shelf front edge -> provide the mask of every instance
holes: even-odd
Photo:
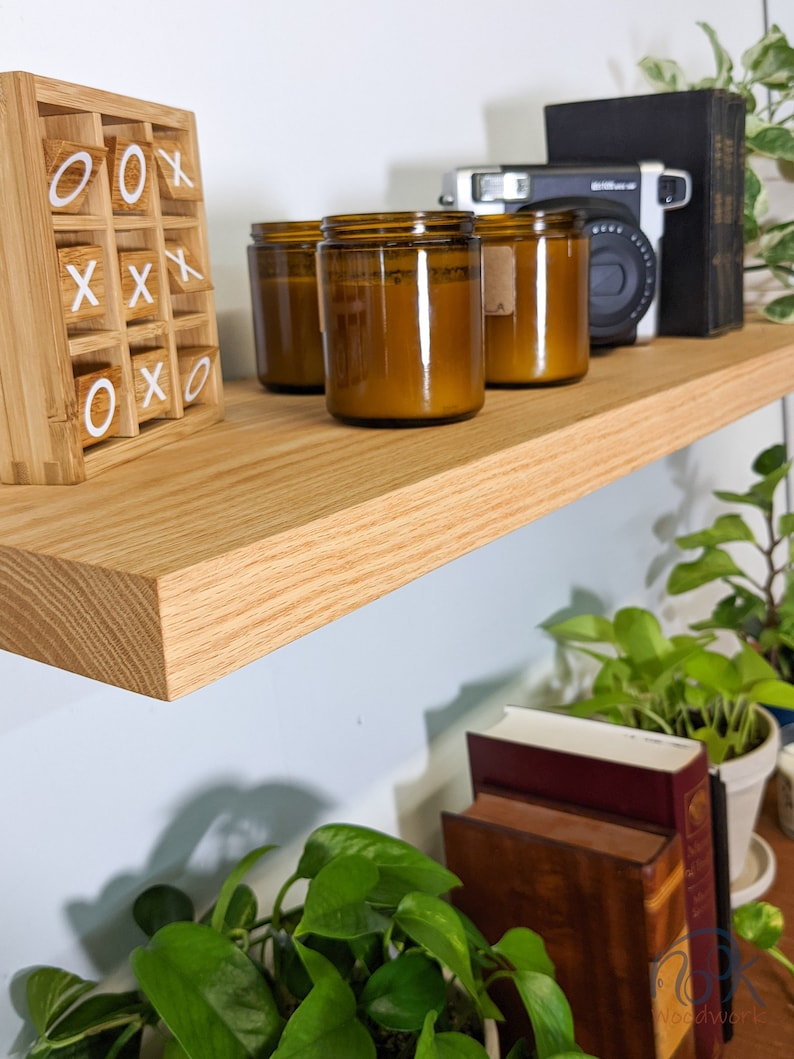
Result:
[[[794,343],[780,332],[781,345],[721,361],[722,345],[714,346],[709,368],[687,372],[683,348],[676,356],[680,378],[667,358],[667,380],[643,395],[615,400],[595,385],[587,407],[540,432],[498,448],[474,447],[470,459],[455,460],[422,477],[407,477],[349,506],[332,505],[299,525],[151,575],[27,550],[17,542],[0,548],[0,590],[6,603],[0,629],[1,648],[154,698],[170,700],[186,695],[490,542],[679,449],[788,393],[794,376]],[[618,364],[593,373],[611,389]],[[745,340],[739,335],[728,349]]]
[[[7,547],[0,547],[0,582],[3,598],[3,619],[0,623],[0,648],[87,677],[156,698],[169,698],[157,586],[152,580],[117,571]]]
[[[291,531],[159,580],[170,692],[179,696],[232,672],[470,552],[563,507],[785,395],[794,372],[794,346],[769,355],[778,370],[758,372],[752,362],[712,373],[708,386],[690,381],[578,422],[391,492]]]

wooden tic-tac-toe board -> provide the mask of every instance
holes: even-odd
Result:
[[[21,72],[0,73],[0,482],[15,484],[75,484],[223,418],[221,370],[194,114]]]

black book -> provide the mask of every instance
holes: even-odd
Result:
[[[732,969],[733,947],[729,940],[732,936],[732,915],[729,868],[726,791],[717,768],[709,768],[710,779],[716,910],[717,927],[722,933],[718,956],[721,996],[723,1039],[726,1043],[733,1037],[732,1008],[732,997],[735,985]]]
[[[739,219],[743,213],[744,100],[719,88],[694,90],[547,105],[544,109],[549,163],[620,163],[656,160],[671,168],[688,170],[692,178],[692,199],[686,207],[665,213],[660,272],[659,334],[702,337],[720,334],[742,325],[743,280],[737,264],[743,253],[743,227]]]

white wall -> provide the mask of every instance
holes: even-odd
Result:
[[[455,807],[467,796],[461,728],[498,710],[518,674],[544,671],[552,650],[535,626],[579,591],[591,592],[608,607],[629,600],[657,603],[672,535],[703,519],[713,486],[740,484],[753,453],[782,432],[781,407],[777,405],[453,564],[179,702],[163,704],[0,652],[0,852],[0,1054],[17,1054],[22,1044],[18,971],[38,963],[62,963],[80,972],[103,974],[117,966],[134,932],[124,917],[131,895],[155,877],[187,881],[198,890],[244,850],[260,840],[287,844],[323,819],[344,818],[395,830],[437,852],[437,808]],[[551,102],[648,90],[634,67],[643,54],[674,55],[696,76],[710,68],[710,49],[694,21],[710,21],[734,52],[758,37],[764,24],[762,0],[732,9],[721,0],[671,0],[661,8],[614,0],[608,10],[579,0],[565,6],[504,0],[490,26],[474,1],[404,0],[399,5],[365,0],[288,4],[266,0],[138,2],[133,8],[87,0],[76,6],[45,0],[0,0],[0,70],[20,69],[194,110],[197,114],[224,367],[227,377],[254,373],[245,249],[251,222],[355,210],[434,207],[444,167],[476,161],[544,160],[542,105]],[[770,12],[794,35],[791,14],[776,0]]]

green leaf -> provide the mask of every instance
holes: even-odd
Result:
[[[775,669],[762,655],[747,644],[743,644],[738,653],[734,656],[733,661],[739,673],[742,687],[748,689],[762,681],[777,682],[778,678]]]
[[[309,836],[296,872],[298,877],[312,879],[331,859],[345,855],[357,855],[370,861],[378,868],[379,878],[377,886],[370,895],[371,903],[395,907],[407,892],[420,891],[435,895],[443,894],[460,885],[460,879],[434,860],[404,841],[381,832],[358,826],[343,824],[329,824],[319,828]]]
[[[764,450],[756,456],[752,464],[752,470],[761,477],[766,477],[771,474],[778,471],[789,463],[786,446],[781,443],[777,443]]]
[[[93,1032],[69,1043],[59,1042],[56,1046],[38,1043],[27,1053],[30,1059],[85,1059],[140,1059],[142,1044],[142,1030],[131,1025]]]
[[[258,1059],[269,1054],[280,1036],[283,1023],[266,982],[254,964],[231,940],[204,924],[172,923],[159,931],[146,946],[135,949],[130,958],[131,965],[141,987],[171,1032],[191,1059],[211,1059],[222,1056],[226,1059]]]
[[[767,511],[770,506],[768,498],[757,495],[753,490],[746,493],[737,493],[732,491],[722,490],[715,490],[713,494],[715,497],[727,503],[735,503],[748,505],[763,511]]]
[[[277,1048],[273,1055],[273,1059],[335,1059],[376,1059],[375,1045],[370,1035],[356,1017],[356,999],[350,987],[337,975],[322,978],[315,986],[289,1019]]]
[[[477,1000],[478,992],[473,975],[465,926],[455,909],[445,901],[435,896],[421,893],[411,893],[404,897],[394,914],[395,923],[415,942],[460,980],[465,989]]]
[[[741,679],[737,667],[730,658],[717,652],[704,650],[686,660],[684,667],[687,674],[704,686],[714,692],[729,698],[735,696],[741,689]]]
[[[701,21],[696,23],[707,35],[714,55],[716,70],[716,75],[714,81],[714,87],[721,88],[730,88],[732,84],[733,65],[730,56],[721,44],[715,31],[708,23]]]
[[[762,680],[752,686],[750,693],[754,702],[764,705],[794,709],[794,686],[787,681],[771,680]]]
[[[341,977],[340,972],[331,960],[322,953],[299,942],[296,942],[296,950],[310,978],[312,985],[316,984],[326,977]]]
[[[789,221],[784,223],[770,226],[765,228],[759,243],[758,253],[770,267],[779,265],[788,266],[794,261],[794,221]]]
[[[635,709],[639,703],[639,697],[628,690],[616,690],[596,694],[587,699],[577,702],[570,707],[570,712],[573,716],[583,718],[602,716],[615,723],[629,723],[625,712]]]
[[[794,322],[794,294],[782,296],[768,303],[763,307],[762,312],[765,317],[776,323],[787,324]]]
[[[258,860],[276,847],[272,844],[259,847],[246,854],[234,867],[222,885],[212,916],[210,926],[220,933],[224,928],[229,907],[239,884],[244,876]]]
[[[678,564],[672,569],[668,578],[666,589],[671,596],[685,593],[715,581],[737,576],[744,576],[742,570],[735,562],[730,554],[720,548],[707,548],[697,560]]]
[[[765,156],[790,162],[794,160],[794,134],[789,130],[777,125],[757,122],[747,137],[747,149]]]
[[[573,617],[562,622],[542,626],[553,637],[559,641],[566,643],[604,643],[615,644],[615,639],[612,622],[603,616],[587,614]]]
[[[446,998],[446,986],[438,964],[419,951],[410,950],[386,962],[369,977],[359,997],[359,1006],[376,1022],[387,1029],[401,1031],[421,1031],[428,1011],[440,1013],[444,1010]]]
[[[752,901],[737,907],[732,914],[733,927],[738,936],[763,950],[767,950],[778,944],[785,927],[783,915],[780,909],[766,902]]]
[[[26,981],[26,1000],[31,1020],[38,1034],[43,1036],[77,1000],[95,987],[97,983],[83,978],[56,967],[42,967],[33,971]]]
[[[512,977],[531,1022],[539,1059],[549,1059],[559,1053],[576,1051],[572,1013],[565,995],[555,981],[547,975],[535,972],[518,972]]]
[[[650,84],[660,91],[681,91],[690,87],[689,82],[683,70],[678,63],[669,59],[659,59],[651,57],[644,57],[637,65]]]
[[[641,666],[647,662],[659,659],[673,650],[671,642],[663,635],[658,619],[649,611],[634,606],[618,610],[614,619],[615,638],[621,649],[637,664]]]
[[[471,1037],[458,1032],[443,1032],[435,1035],[432,1046],[432,1050],[420,1052],[417,1047],[416,1059],[424,1056],[430,1059],[487,1059],[487,1053],[483,1045]]]
[[[435,1040],[435,1055],[440,1059],[487,1059],[487,1053],[483,1045],[471,1037],[457,1032],[444,1032],[436,1035]]]
[[[754,483],[748,492],[744,494],[738,494],[720,491],[715,491],[715,497],[731,502],[751,504],[766,513],[772,511],[774,495],[780,484],[785,478],[789,469],[789,464],[785,464],[770,471]]]
[[[66,1041],[73,1037],[92,1034],[107,1029],[122,1027],[132,1022],[139,1022],[142,1014],[146,1009],[146,1004],[138,993],[133,990],[120,993],[97,993],[87,998],[68,1012],[50,1032],[49,1037],[52,1041]]]
[[[752,164],[748,161],[745,167],[744,242],[748,244],[754,242],[758,235],[759,225],[757,221],[767,213],[767,194],[765,186],[753,169]]]
[[[522,1038],[517,1041],[510,1050],[504,1059],[531,1059],[526,1040]],[[581,1053],[577,1053],[577,1059],[582,1059]]]
[[[228,904],[225,917],[221,927],[221,932],[225,934],[236,930],[250,930],[256,921],[258,913],[258,902],[255,894],[251,887],[246,884],[239,884],[235,889]],[[201,918],[201,922],[211,926],[214,917],[217,905],[213,905]]]
[[[746,541],[755,542],[755,535],[742,517],[736,514],[720,515],[709,528],[676,538],[676,545],[683,550],[698,548],[707,548],[726,543]]]
[[[298,946],[291,934],[286,931],[271,931],[273,960],[275,977],[293,997],[303,999],[311,989],[313,983],[308,973],[300,952],[305,946]]]
[[[555,971],[554,965],[549,957],[542,937],[531,929],[523,927],[516,927],[507,931],[497,944],[492,946],[493,950],[506,959],[515,970],[525,972],[536,972],[554,977]]]
[[[388,920],[368,904],[368,898],[379,879],[378,869],[372,862],[359,855],[342,855],[328,862],[311,881],[306,895],[302,917],[295,930],[295,938],[308,933],[333,938],[350,939],[377,932],[382,932],[388,927]]]
[[[460,1033],[446,1032],[436,1034],[434,1026],[437,1015],[433,1012],[428,1012],[414,1054],[416,1059],[487,1059],[487,1054],[484,1047],[470,1036],[466,1036]]]
[[[170,1038],[165,1041],[163,1048],[163,1059],[189,1059],[179,1043],[174,1038]]]
[[[707,749],[708,760],[712,765],[719,766],[729,759],[733,742],[731,738],[721,735],[710,727],[702,727],[688,732],[688,737],[704,743]]]
[[[188,895],[176,887],[166,884],[157,884],[143,891],[134,902],[132,912],[135,922],[148,937],[152,936],[163,926],[171,922],[184,921],[192,921],[196,915],[193,903]]]
[[[756,82],[770,88],[786,88],[794,78],[794,53],[783,33],[777,25],[773,25],[761,39],[745,51],[742,56],[742,64]]]
[[[732,630],[738,634],[744,630],[749,620],[756,617],[760,623],[765,613],[765,603],[761,598],[748,591],[738,591],[716,602],[712,610],[711,618],[699,622],[693,623],[691,627],[696,630],[723,629]]]

